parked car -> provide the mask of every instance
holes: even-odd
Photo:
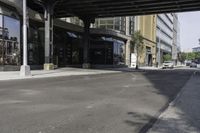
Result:
[[[169,68],[173,69],[174,68],[174,64],[173,61],[165,61],[163,64],[162,68],[165,69],[165,68]]]
[[[197,63],[195,62],[191,62],[190,67],[191,68],[197,68]]]
[[[186,61],[185,62],[186,66],[190,66],[190,65],[192,61],[188,60]]]

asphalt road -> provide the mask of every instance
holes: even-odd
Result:
[[[155,119],[168,103],[173,100],[192,74],[192,71],[182,70],[172,70],[168,71],[158,71],[136,72],[127,72],[114,74],[110,74],[86,76],[82,76],[62,77],[56,78],[36,79],[9,81],[0,82],[0,133],[138,133],[142,133],[149,125],[148,123]]]

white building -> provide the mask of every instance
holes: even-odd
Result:
[[[191,49],[193,50],[191,51],[196,52],[200,52],[200,47],[196,47]]]

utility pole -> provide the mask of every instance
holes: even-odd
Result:
[[[26,77],[27,76],[31,76],[30,67],[29,65],[28,67],[28,61],[27,54],[28,56],[27,51],[27,0],[23,0],[23,65],[21,67],[20,72],[20,76]]]

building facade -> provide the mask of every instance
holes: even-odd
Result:
[[[0,7],[0,70],[19,70],[20,66],[22,63],[22,13],[22,0],[1,0]],[[73,66],[82,66],[83,60],[83,23],[77,18],[67,18],[62,20],[56,19],[54,20],[53,45],[53,61],[54,65],[58,67]],[[126,51],[127,47],[127,42],[130,42],[130,37],[128,37],[123,34],[107,29],[98,29],[94,27],[89,31],[91,32],[90,39],[90,47],[89,51],[90,57],[90,63],[93,65],[124,65],[128,62],[126,60],[128,55]],[[44,46],[44,24],[43,15],[29,9],[28,12],[29,19],[28,30],[28,63],[32,69],[36,69],[43,68],[44,60],[45,60],[44,53],[45,53]]]
[[[163,61],[163,56],[166,54],[170,54],[175,62],[177,62],[177,56],[180,51],[180,31],[179,22],[177,14],[160,14],[156,15],[139,16],[133,17],[125,17],[109,18],[97,19],[95,25],[96,27],[100,28],[111,29],[115,30],[120,33],[130,36],[135,32],[133,31],[140,31],[144,38],[143,51],[139,52],[140,53],[139,58],[139,62],[141,66],[157,66],[162,65]]]
[[[180,26],[178,18],[178,15],[177,14],[173,14],[173,38],[172,53],[172,59],[174,62],[174,64],[177,64],[178,62],[178,55],[181,51],[180,46],[180,29],[179,25]]]
[[[128,16],[126,17],[120,17],[106,18],[96,19],[94,26],[94,27],[98,28],[109,29],[115,30],[121,33],[122,34],[124,34],[130,36],[132,33],[133,35],[134,30],[134,26],[135,18],[134,16]]]
[[[139,29],[144,37],[144,48],[140,55],[139,61],[142,66],[152,66],[162,62],[162,55],[174,51],[179,48],[178,37],[179,30],[178,25],[178,17],[171,14],[160,14],[158,15],[139,16],[137,17],[132,16],[122,17],[106,18],[96,19],[94,24],[91,25],[90,46],[90,62],[95,65],[130,65],[130,56],[131,52],[130,49],[131,35]],[[0,70],[6,70],[11,68],[19,71],[19,68],[22,63],[22,16],[22,0],[1,0],[0,7]],[[72,65],[77,66],[83,64],[83,22],[76,17],[69,18],[55,19],[54,23],[53,46],[53,62],[56,66],[61,67]],[[32,68],[38,68],[43,66],[45,57],[44,47],[44,21],[43,15],[29,9],[28,12],[29,19],[28,32],[28,64],[32,66]],[[176,59],[176,52],[173,53],[173,58]]]
[[[158,16],[154,15],[148,15],[146,16],[137,16],[135,22],[136,20],[135,29],[135,30],[140,31],[142,35],[144,38],[143,44],[142,51],[139,52],[139,60],[140,66],[155,66],[156,64],[156,17]]]
[[[163,56],[167,54],[170,54],[172,57],[172,61],[173,59],[176,63],[177,61],[177,56],[180,51],[180,31],[179,22],[177,14],[173,13],[169,13],[171,14],[161,14],[157,15],[157,33],[156,37],[157,43],[157,62],[160,66],[163,62]]]
[[[20,65],[21,59],[21,50],[20,52],[21,47],[20,42],[21,42],[21,38],[20,34],[21,32],[20,17],[20,13],[19,15],[21,3],[20,1],[13,1],[9,0],[11,1],[4,1],[11,5],[7,7],[5,6],[0,6],[0,70],[4,70],[4,67],[1,66],[6,66],[15,67],[19,65]],[[16,7],[15,10],[12,10],[11,8],[12,6]]]
[[[191,49],[193,50],[191,51],[196,52],[200,52],[200,47],[196,47]]]
[[[157,16],[157,37],[156,35],[157,41],[157,62],[160,66],[161,65],[163,61],[163,57],[165,54],[169,54],[172,55],[173,36],[173,26],[174,28],[173,21],[173,15],[171,14],[160,14],[158,15]]]

